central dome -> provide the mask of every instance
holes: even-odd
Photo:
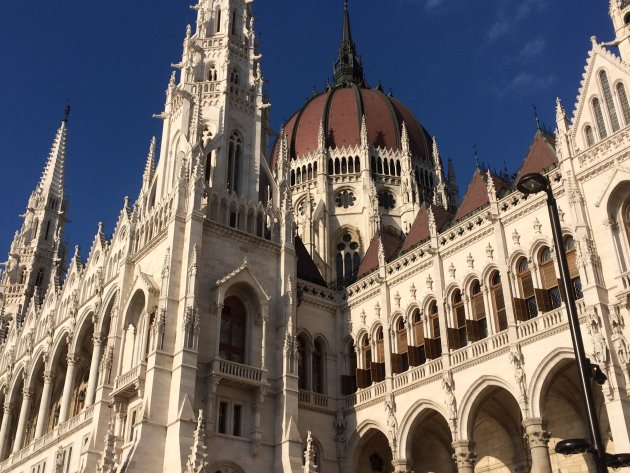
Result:
[[[363,85],[351,84],[344,87],[335,87],[310,99],[305,106],[291,117],[284,127],[288,139],[289,153],[292,159],[309,154],[317,150],[320,124],[324,127],[327,148],[347,148],[361,145],[361,124],[365,116],[369,144],[375,148],[402,150],[402,128],[404,123],[408,132],[412,160],[430,160],[432,145],[431,137],[415,118],[408,108],[399,101],[385,94],[378,88],[369,88]]]

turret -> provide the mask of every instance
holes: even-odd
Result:
[[[626,62],[630,62],[630,0],[610,0],[610,7],[609,11],[615,33],[615,39],[608,45],[614,45],[618,46],[621,58]]]
[[[433,153],[434,167],[435,183],[436,183],[434,195],[434,204],[442,207],[448,210],[451,210],[447,189],[447,185],[443,170],[441,159],[436,139],[434,136],[433,141]]]
[[[452,211],[458,207],[459,195],[455,171],[452,159],[448,158],[447,190],[449,210]]]
[[[54,139],[41,179],[33,191],[28,201],[21,228],[17,231],[11,246],[5,272],[0,282],[4,315],[7,320],[15,319],[18,323],[22,322],[28,306],[34,298],[40,302],[49,287],[60,279],[65,255],[65,247],[62,241],[67,203],[64,194],[64,182],[68,117],[71,108],[67,107],[62,121]]]

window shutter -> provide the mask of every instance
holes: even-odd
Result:
[[[357,369],[357,375],[356,377],[357,387],[363,389],[368,387],[372,384],[371,381],[371,374],[370,369],[362,370],[364,369]]]
[[[571,279],[578,277],[579,277],[579,271],[577,265],[577,259],[576,257],[577,253],[575,249],[571,250],[569,250],[566,254],[569,271]]]
[[[565,296],[564,292],[562,288],[562,281],[561,279],[557,279],[558,291],[560,293],[560,297],[563,303],[566,303]],[[569,284],[569,290],[573,290],[571,288],[571,284]]]
[[[371,374],[371,380],[376,383],[381,382],[385,379],[385,363],[379,363],[373,362],[370,368]]]
[[[414,341],[416,345],[416,346],[420,346],[423,342],[424,338],[424,326],[423,322],[419,322],[414,324],[413,328],[414,332]]]
[[[341,375],[341,391],[343,395],[350,395],[356,391],[356,377],[348,375]]]
[[[535,297],[537,302],[537,306],[540,312],[544,313],[552,310],[551,302],[549,296],[548,291],[540,289],[535,289]],[[558,282],[554,278],[554,282]]]
[[[454,350],[456,349],[461,348],[459,333],[458,329],[451,328],[447,328],[447,330],[448,344],[449,348]]]
[[[544,289],[551,289],[557,285],[557,277],[555,271],[554,265],[552,261],[550,261],[545,263],[541,263],[540,267],[541,271],[542,284]]]
[[[435,359],[440,357],[440,351],[439,340],[435,339],[425,339],[425,347],[426,359]]]
[[[466,329],[469,342],[475,342],[481,340],[478,321],[472,320],[466,320]]]
[[[391,359],[392,373],[394,374],[398,374],[403,372],[403,370],[402,354],[392,353],[391,355]]]
[[[513,304],[515,313],[515,317],[517,321],[524,322],[530,319],[529,317],[526,300],[518,298],[513,298]]]

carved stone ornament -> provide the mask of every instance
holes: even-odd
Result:
[[[429,291],[432,291],[433,289],[433,280],[430,274],[427,277],[426,282],[426,286]],[[414,298],[415,300],[415,297]]]
[[[456,268],[455,267],[453,263],[451,263],[449,267],[449,272],[451,279],[455,279]]]
[[[493,260],[493,256],[494,250],[490,243],[489,242],[486,248],[486,253],[487,257],[489,260]]]
[[[417,291],[415,286],[412,282],[412,284],[410,287],[410,293],[412,300],[416,301],[416,293]]]
[[[521,238],[516,228],[512,234],[512,239],[515,246],[520,246],[520,238]]]
[[[376,317],[380,319],[381,309],[379,302],[377,301],[374,307],[374,310]]]
[[[469,269],[473,269],[474,265],[474,261],[475,261],[471,253],[469,253],[467,257],[467,264]]]
[[[537,234],[541,234],[542,225],[538,218],[537,217],[533,223],[533,228],[535,229],[535,233]]]
[[[397,291],[395,295],[394,294],[394,299],[396,307],[400,308],[401,298],[400,294]]]
[[[360,315],[360,317],[362,325],[364,325],[366,324],[366,320],[367,314],[366,316],[365,310],[363,310]]]

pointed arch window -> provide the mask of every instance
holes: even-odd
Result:
[[[592,101],[592,105],[598,132],[600,139],[605,139],[608,135],[604,120],[601,104],[598,98],[594,98]]]
[[[373,361],[371,365],[371,375],[372,381],[377,383],[384,381],[385,377],[385,364],[384,341],[384,334],[382,326],[378,328],[375,336],[376,340],[376,351],[375,355],[376,361]]]
[[[473,321],[467,321],[467,333],[470,341],[477,341],[486,338],[488,335],[488,327],[483,293],[479,280],[475,280],[471,286],[472,317]]]
[[[343,367],[343,373],[341,376],[341,393],[344,395],[349,395],[357,391],[357,354],[355,351],[353,340],[348,340],[345,344],[343,355],[344,366]]]
[[[419,309],[415,309],[411,316],[413,339],[413,345],[408,347],[408,353],[409,365],[414,366],[420,366],[426,362],[425,333],[425,327],[422,313]]]
[[[538,308],[536,296],[530,267],[527,258],[523,257],[517,262],[517,279],[521,298],[513,298],[516,319],[519,321],[526,321],[537,316]]]
[[[307,369],[308,364],[307,355],[307,344],[304,337],[301,335],[297,337],[298,361],[298,385],[299,389],[304,390],[308,390]]]
[[[246,323],[247,319],[245,307],[237,297],[231,296],[225,300],[222,312],[220,334],[219,356],[223,359],[243,364],[245,363],[246,331]]]
[[[564,244],[566,252],[566,256],[571,280],[571,285],[575,299],[579,299],[583,298],[582,285],[577,264],[577,253],[575,245],[575,241],[571,235],[565,237]]]
[[[355,278],[360,265],[359,245],[355,238],[349,233],[345,233],[337,245],[336,265],[337,281],[338,283],[345,284],[352,282]]]
[[[606,71],[602,70],[599,74],[600,83],[602,88],[607,109],[613,133],[619,130],[620,128],[619,122],[613,99],[609,81]]]
[[[219,33],[221,32],[222,12],[222,9],[219,7],[218,6],[216,13],[216,32]]]
[[[589,147],[594,145],[595,143],[595,138],[594,134],[593,129],[590,125],[586,125],[584,129],[585,138],[587,146]]]
[[[315,340],[313,348],[312,359],[312,388],[313,392],[323,394],[324,392],[324,352],[322,344],[320,340]]]
[[[408,339],[407,328],[404,320],[401,316],[396,323],[395,331],[396,335],[396,349],[397,353],[392,353],[391,360],[392,358],[392,372],[395,374],[404,372],[409,368],[408,345]]]
[[[235,193],[239,193],[240,189],[239,182],[242,162],[243,150],[243,140],[239,132],[235,130],[230,137],[229,143],[228,154],[227,185],[228,190]]]
[[[450,349],[458,349],[467,345],[468,341],[465,311],[465,307],[461,292],[458,288],[452,296],[453,318],[453,328],[448,328],[448,344]]]
[[[562,301],[558,285],[558,281],[555,270],[551,249],[548,247],[543,247],[540,252],[539,260],[541,280],[544,292],[537,297],[539,307],[542,312],[546,312],[560,307]]]
[[[498,270],[491,275],[490,289],[492,302],[494,307],[495,317],[495,323],[498,331],[506,330],[508,325],[507,320],[505,302],[503,293],[501,276]]]
[[[361,368],[357,368],[356,373],[356,381],[357,387],[362,389],[369,387],[372,383],[371,371],[372,361],[372,353],[370,341],[368,335],[366,334],[360,339],[359,346],[359,355],[361,366]]]
[[[621,107],[624,122],[625,126],[630,124],[630,104],[626,93],[624,84],[620,81],[616,86],[617,93]]]

